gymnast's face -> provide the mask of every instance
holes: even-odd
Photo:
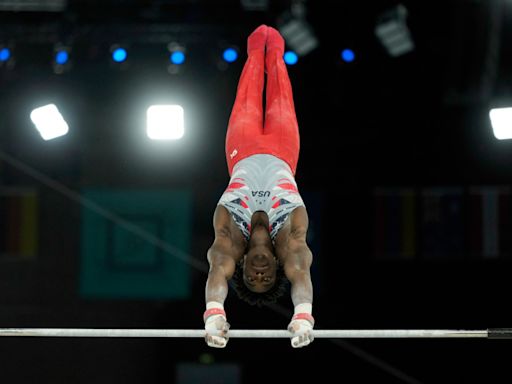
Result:
[[[275,284],[276,278],[277,261],[274,256],[272,247],[264,245],[257,245],[249,248],[244,258],[243,268],[244,282],[248,289],[257,293],[263,293],[267,291]]]

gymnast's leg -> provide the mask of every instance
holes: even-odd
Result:
[[[267,37],[267,25],[262,25],[254,30],[248,38],[247,47],[248,57],[239,80],[236,97],[229,121],[226,139],[226,156],[228,164],[229,173],[231,174],[234,164],[238,161],[251,154],[249,145],[253,140],[255,135],[261,135],[263,130],[263,111],[262,98],[264,83],[264,73],[265,45]]]
[[[271,135],[270,141],[275,147],[278,157],[286,161],[291,168],[293,173],[295,174],[299,153],[300,143],[298,125],[295,110],[291,84],[283,58],[285,43],[283,38],[276,29],[269,27],[267,40],[265,65],[267,74],[266,107],[264,135]]]

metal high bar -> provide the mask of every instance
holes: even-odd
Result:
[[[0,328],[0,337],[57,337],[120,338],[205,338],[205,329],[97,329],[75,328]],[[315,338],[328,338],[332,339],[339,338],[473,338],[512,339],[512,328],[493,328],[482,330],[425,329],[398,329],[372,330],[368,329],[362,330],[330,330],[316,329],[312,331]],[[229,330],[229,338],[290,338],[291,334],[286,330],[255,329],[251,330],[244,329],[238,330]]]

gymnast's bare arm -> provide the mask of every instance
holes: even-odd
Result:
[[[243,237],[239,229],[235,225],[228,211],[224,207],[219,205],[216,209],[214,215],[214,225],[215,239],[207,254],[210,267],[206,287],[205,298],[207,303],[213,301],[223,303],[228,293],[228,287],[227,282],[232,276],[234,272],[236,263],[242,258],[245,247]]]
[[[228,339],[228,335],[229,325],[224,307],[224,302],[228,293],[228,286],[227,282],[232,276],[235,270],[236,263],[242,258],[245,248],[244,240],[240,231],[234,223],[229,213],[224,207],[219,205],[216,209],[214,215],[214,226],[215,238],[213,244],[209,249],[207,255],[210,266],[205,290],[206,310],[204,314],[205,328],[205,340],[209,346],[217,348],[222,348],[226,346]]]
[[[298,207],[290,214],[290,223],[279,233],[278,237],[283,237],[276,239],[276,250],[283,264],[284,270],[287,277],[291,284],[291,296],[293,304],[296,306],[303,303],[312,303],[313,299],[313,290],[310,273],[313,258],[312,253],[306,242],[306,238],[308,227],[308,217],[305,207]]]
[[[290,215],[288,224],[280,232],[276,240],[276,249],[278,256],[283,264],[285,274],[291,284],[291,297],[295,308],[293,317],[287,328],[291,333],[291,343],[294,348],[300,348],[308,345],[314,340],[313,333],[314,319],[312,315],[313,289],[310,272],[313,256],[306,242],[306,238],[308,227],[308,218],[306,209],[303,207],[297,207]]]

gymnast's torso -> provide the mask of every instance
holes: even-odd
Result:
[[[226,208],[247,241],[250,237],[252,216],[255,212],[262,211],[268,215],[270,235],[273,241],[293,210],[304,205],[303,201],[298,191],[296,182],[289,166],[282,160],[272,155],[266,154],[256,154],[241,160],[234,166],[229,184],[218,203]]]

